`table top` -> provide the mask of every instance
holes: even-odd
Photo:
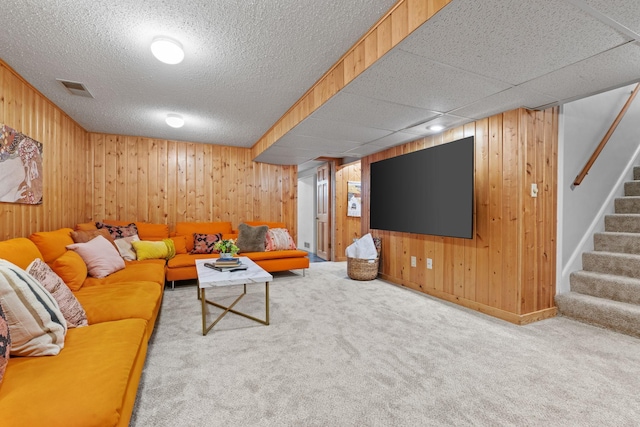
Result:
[[[232,271],[220,271],[204,266],[206,262],[214,263],[217,258],[207,259],[200,259],[196,260],[196,266],[198,278],[199,288],[204,288],[222,286],[227,286],[254,283],[263,283],[273,281],[273,276],[267,272],[250,259],[246,257],[239,257],[242,264],[248,265],[248,270]]]

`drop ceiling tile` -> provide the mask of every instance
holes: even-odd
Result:
[[[371,144],[366,144],[359,147],[353,149],[345,153],[346,156],[351,156],[359,158],[373,154],[384,150],[388,147],[382,147]]]
[[[366,96],[385,101],[440,112],[445,112],[463,105],[469,104],[490,95],[507,89],[510,85],[481,77],[471,73],[450,67],[401,50],[393,50],[372,67],[367,70],[349,85],[349,92],[362,96]]]
[[[331,121],[346,122],[367,127],[396,131],[437,116],[438,113],[427,110],[384,101],[349,93],[349,88],[347,87],[332,98],[319,109],[313,113],[313,117]]]
[[[418,138],[415,133],[399,132],[395,132],[395,133],[371,142],[366,145],[376,146],[384,148],[392,147],[403,143],[410,142]]]
[[[626,0],[582,0],[582,2],[620,24],[626,27],[637,34],[640,34],[640,3],[636,0],[632,1]]]
[[[461,108],[452,111],[455,115],[477,119],[483,118],[506,111],[522,107],[533,109],[545,105],[551,104],[559,100],[546,95],[528,91],[520,87],[514,87],[502,92],[492,95],[477,102]]]
[[[337,151],[344,151],[363,144],[359,142],[324,138],[314,136],[298,135],[289,133],[276,142],[272,147],[276,146],[286,150],[300,149],[323,153],[328,150]]]
[[[306,119],[289,132],[295,135],[299,135],[310,136],[327,139],[331,139],[360,142],[361,143],[370,141],[388,135],[392,131],[347,123],[341,121],[317,119],[313,116]]]
[[[640,45],[636,43],[630,43],[609,51],[523,84],[522,88],[532,91],[542,93],[566,101],[587,96],[613,88],[618,87],[640,80]]]
[[[450,3],[433,18],[423,25],[399,45],[400,49],[464,70],[516,85],[577,62],[631,40],[565,0],[487,0],[481,1],[457,0]]]
[[[273,164],[280,164],[297,165],[314,159],[323,155],[321,150],[308,150],[301,148],[291,149],[287,147],[280,147],[276,145],[273,145],[261,153],[258,157],[254,159],[255,161]]]
[[[446,114],[448,115],[443,115],[429,122],[418,125],[411,128],[405,129],[404,132],[411,133],[421,136],[436,134],[448,129],[468,123],[474,120],[470,118],[452,115]],[[439,125],[444,127],[444,130],[435,131],[428,129],[429,127],[435,125]]]

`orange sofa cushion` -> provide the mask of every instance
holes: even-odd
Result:
[[[125,261],[125,268],[102,278],[87,277],[82,286],[97,286],[105,284],[111,284],[125,282],[133,282],[138,281],[142,278],[146,281],[153,282],[163,286],[165,281],[165,267],[166,261],[163,259],[152,259],[154,260],[134,261]]]
[[[200,259],[207,259],[218,258],[219,254],[177,254],[174,258],[170,259],[167,263],[168,268],[187,267],[191,266],[195,266],[195,260]]]
[[[117,320],[136,318],[147,320],[147,339],[151,336],[160,307],[163,289],[157,283],[151,282],[138,281],[136,282],[125,282],[95,286],[84,287],[74,294],[86,312],[87,318],[90,325]]]
[[[260,221],[244,221],[245,224],[252,226],[257,226],[266,225],[270,228],[287,228],[285,224],[281,222]]]
[[[187,251],[186,242],[186,236],[174,236],[170,237],[174,244],[176,256],[178,254],[185,254],[189,251]]]
[[[277,259],[296,258],[305,257],[309,254],[305,251],[294,249],[296,250],[280,250],[276,251],[254,252],[240,253],[239,256],[245,256],[249,258],[255,262],[263,260]]]
[[[33,260],[37,258],[42,258],[42,255],[35,244],[30,240],[26,238],[15,238],[0,242],[0,258],[7,260],[25,270]]]
[[[10,359],[2,384],[0,404],[0,412],[3,426],[47,426],[54,427],[127,425],[132,412],[127,402],[130,394],[135,394],[139,381],[139,371],[146,355],[146,321],[142,319],[128,319],[115,322],[107,322],[80,328],[70,329],[66,335],[65,348],[55,357],[18,357]]]
[[[56,274],[62,278],[62,279],[72,291],[79,290],[87,277],[88,269],[84,261],[79,254],[73,251],[68,251],[53,261],[49,265]]]
[[[67,250],[66,246],[68,245],[75,244],[70,234],[74,231],[70,228],[63,228],[58,230],[46,232],[35,232],[28,238],[35,243],[43,257],[43,259],[46,263],[50,263],[65,253]]]
[[[214,234],[218,233],[225,234],[232,234],[232,226],[231,222],[178,222],[176,225],[176,235],[181,235],[186,237],[186,246],[187,252],[193,251],[194,246],[193,235],[194,233],[209,234]]]
[[[138,235],[141,240],[158,241],[169,237],[169,226],[166,224],[156,224],[139,222],[135,222],[136,226],[138,229]]]

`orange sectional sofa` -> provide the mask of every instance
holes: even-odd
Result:
[[[67,329],[63,349],[56,356],[10,357],[0,388],[0,423],[4,426],[128,426],[133,408],[150,338],[160,309],[165,281],[165,260],[155,260],[126,262],[125,268],[101,279],[86,276],[86,270],[74,269],[73,262],[68,262],[66,245],[74,243],[70,233],[74,230],[68,228],[49,232],[35,233],[28,238],[18,238],[0,242],[0,257],[24,269],[36,258],[42,259],[58,273],[65,275],[68,284],[80,277],[70,288],[85,310],[89,326]]]

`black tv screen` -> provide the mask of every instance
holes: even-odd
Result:
[[[474,173],[474,137],[468,137],[463,139],[372,163],[370,167],[370,227],[374,229],[473,239]]]

